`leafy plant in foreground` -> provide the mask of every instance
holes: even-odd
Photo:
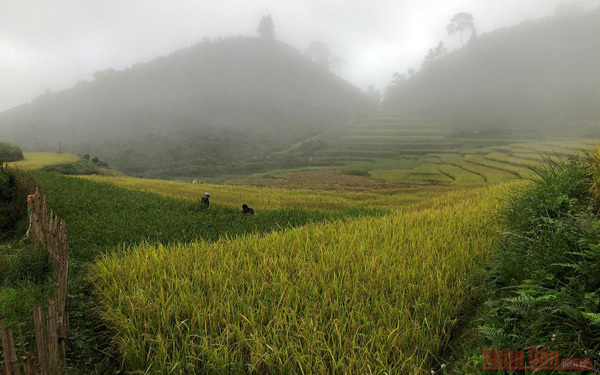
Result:
[[[487,311],[480,329],[487,347],[521,349],[540,347],[559,351],[562,358],[586,357],[596,361],[600,359],[600,277],[600,221],[597,215],[598,210],[591,188],[597,185],[597,160],[572,157],[565,160],[549,160],[544,168],[538,170],[538,178],[533,185],[516,194],[504,210],[504,237],[499,245],[496,259],[488,275],[489,298],[486,303]]]

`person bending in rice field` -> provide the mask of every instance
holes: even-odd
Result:
[[[242,214],[245,215],[254,215],[255,212],[254,212],[253,208],[250,208],[247,204],[243,204],[242,207]]]
[[[27,205],[27,209],[28,219],[29,223],[28,228],[24,237],[24,239],[28,239],[29,238],[32,225],[32,221],[33,217],[32,211],[36,196],[32,194],[29,194],[26,199]]]
[[[209,197],[210,199],[210,193],[206,192],[205,192],[200,202],[203,207],[209,208],[210,204]]]

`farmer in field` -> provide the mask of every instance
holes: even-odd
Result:
[[[247,204],[243,204],[242,207],[242,214],[245,215],[254,215],[254,211],[252,207],[251,209]]]
[[[209,192],[205,192],[204,195],[201,200],[201,205],[205,206],[207,209],[210,205],[210,200],[209,202],[210,194]]]
[[[31,194],[30,193],[27,197],[27,208],[29,223],[29,225],[25,235],[25,238],[29,238],[31,228],[32,224],[32,220],[33,216],[32,215],[32,211],[35,200],[35,195]]]

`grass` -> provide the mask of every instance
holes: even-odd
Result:
[[[446,164],[438,166],[440,172],[448,176],[458,185],[467,185],[465,186],[482,184],[486,181],[483,175],[475,173],[472,169],[468,170],[463,167],[455,165]]]
[[[402,158],[398,159],[376,159],[372,161],[362,161],[354,162],[341,168],[340,172],[347,175],[349,171],[360,171],[364,173],[358,175],[368,175],[368,172],[372,170],[393,170],[412,169],[417,167],[423,162],[415,158]]]
[[[47,166],[66,164],[77,162],[80,158],[79,156],[70,154],[49,153],[43,152],[38,153],[24,153],[25,159],[21,161],[6,163],[8,166],[28,170],[37,170]]]
[[[115,342],[132,372],[225,373],[425,373],[433,363],[433,356],[443,350],[447,344],[457,316],[462,313],[474,294],[469,273],[488,257],[497,226],[493,215],[503,194],[514,185],[499,185],[491,188],[458,192],[427,202],[428,208],[400,210],[381,218],[368,218],[306,226],[281,233],[246,235],[230,241],[202,242],[169,246],[140,244],[106,256],[93,265],[91,276],[99,302],[98,311],[115,335]]]
[[[350,167],[345,167],[340,170],[341,175],[342,174],[354,176],[369,176],[369,172],[366,170],[358,168]]]
[[[27,339],[33,339],[33,328],[32,309],[33,303],[44,303],[54,295],[55,289],[51,283],[40,283],[28,281],[24,281],[14,284],[0,286],[0,316],[7,319],[8,324],[12,325],[12,327],[16,327],[17,322],[21,325],[24,333]]]
[[[370,174],[373,178],[380,179],[390,182],[395,183],[420,184],[430,185],[449,184],[453,182],[453,179],[441,173],[437,164],[423,164],[418,167],[406,170],[375,170],[370,172]]]
[[[0,269],[6,270],[0,276],[0,286],[15,285],[23,283],[45,281],[49,272],[49,268],[45,252],[26,241],[17,241],[13,240],[4,242],[0,244]]]
[[[526,172],[530,172],[525,165],[516,166],[507,160],[506,159],[497,161],[489,158],[488,156],[480,155],[465,155],[465,160],[469,163],[486,167],[512,175],[512,179],[519,179],[526,178]]]
[[[490,160],[508,164],[522,168],[525,167],[532,167],[539,166],[541,160],[543,159],[539,158],[537,160],[525,159],[519,157],[515,155],[509,153],[499,152],[491,152],[487,154],[486,153],[485,157]]]
[[[597,276],[600,271],[600,224],[597,194],[600,154],[597,150],[590,158],[549,159],[542,167],[536,170],[537,177],[533,183],[516,190],[501,211],[501,228],[503,235],[494,250],[494,256],[485,274],[486,303],[481,310],[478,325],[479,339],[470,360],[462,358],[457,369],[459,373],[481,373],[481,348],[524,350],[531,348],[541,348],[559,352],[560,358],[588,358],[597,365],[600,355],[600,282]]]
[[[13,323],[20,322],[23,326],[26,337],[30,339],[33,326],[31,307],[34,302],[44,302],[54,293],[53,285],[50,281],[51,272],[45,251],[32,245],[28,242],[21,242],[14,238],[0,243],[0,268],[2,272],[0,276],[0,317],[6,318],[8,322]]]

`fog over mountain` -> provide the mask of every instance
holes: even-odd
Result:
[[[448,53],[443,48],[434,50],[424,62],[421,70],[411,77],[399,75],[394,83],[388,88],[384,107],[396,111],[407,111],[433,118],[461,130],[489,133],[529,132],[537,136],[554,135],[581,135],[597,137],[600,129],[600,64],[600,8],[585,12],[567,7],[550,17],[535,21],[529,21],[513,27],[502,29],[480,36],[473,36],[464,48]]]
[[[0,375],[213,374],[346,374],[439,375],[511,373],[600,374],[600,4],[597,0],[0,0]]]
[[[54,0],[46,2],[36,0],[0,1],[0,111],[29,101],[47,89],[56,91],[70,87],[78,81],[91,79],[95,71],[111,68],[119,70],[192,45],[206,37],[215,38],[236,35],[254,36],[258,20],[264,14],[271,14],[275,22],[277,38],[303,51],[316,39],[327,43],[335,54],[344,58],[345,62],[338,71],[345,79],[365,89],[373,83],[382,90],[389,83],[392,73],[418,66],[431,47],[442,39],[450,49],[461,46],[458,39],[446,34],[446,23],[458,11],[474,14],[476,27],[480,34],[552,14],[559,3],[588,7],[598,6],[598,0],[355,0],[319,0],[291,1],[263,0],[248,1],[236,0],[216,1],[192,0],[77,0]]]
[[[26,104],[0,114],[0,123],[4,137],[21,145],[28,150],[58,150],[59,143],[63,152],[95,154],[128,173],[168,176],[191,175],[207,175],[226,172],[252,172],[257,168],[254,161],[283,149],[289,142],[304,139],[341,125],[364,113],[373,105],[360,89],[342,80],[321,64],[311,61],[293,48],[270,37],[232,37],[212,41],[208,40],[164,57],[120,71],[110,69],[96,73],[93,81],[80,82],[73,88],[55,93],[48,92]]]
[[[12,4],[14,17],[0,26],[0,50],[8,57],[0,61],[1,90],[0,109],[26,95],[20,89],[58,72],[65,90],[48,90],[28,102],[0,113],[0,135],[30,151],[59,151],[95,155],[128,174],[157,177],[215,176],[305,165],[317,143],[305,144],[293,153],[280,153],[293,145],[331,131],[360,116],[372,114],[384,92],[383,109],[433,119],[464,134],[511,134],[518,130],[543,136],[550,130],[564,129],[566,124],[579,133],[593,136],[598,128],[600,94],[599,49],[600,17],[594,1],[574,0],[558,6],[559,1],[481,1],[468,0],[452,2],[431,1],[365,2],[346,4],[336,0],[327,4],[339,6],[339,13],[310,2],[286,6],[264,0],[248,9],[236,0],[225,8],[183,1],[191,10],[161,4],[137,9],[110,1],[103,5],[82,2],[73,8],[60,2],[46,13],[26,0],[23,6]],[[101,66],[90,79],[67,83],[81,74],[70,70],[59,41],[81,41],[82,50],[94,56],[90,64],[74,59],[78,70]],[[46,77],[36,81],[36,75],[19,75],[28,69],[26,50],[33,56],[56,56],[34,70]],[[196,27],[203,19],[211,25],[212,37],[199,38]],[[31,21],[19,30],[16,21],[28,14],[25,9],[31,10]],[[121,52],[116,60],[106,54],[106,45]],[[49,13],[58,24],[41,31],[40,25],[48,25]],[[243,36],[222,37],[238,30]],[[232,19],[244,21],[231,28]],[[142,37],[134,25],[147,32]],[[60,24],[60,9],[66,21]],[[78,40],[77,29],[85,31]]]

